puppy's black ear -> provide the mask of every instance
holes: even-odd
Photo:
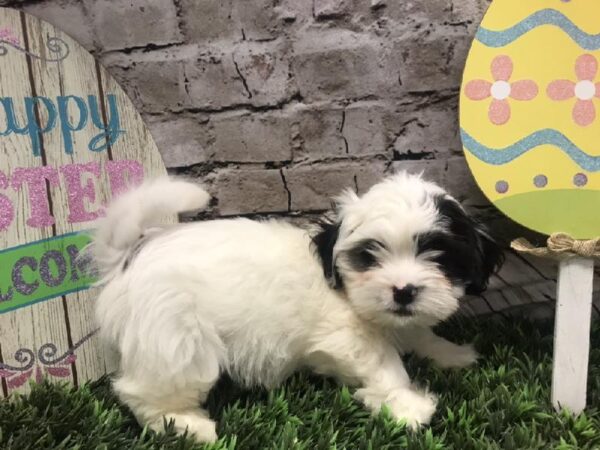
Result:
[[[490,276],[500,268],[504,260],[504,256],[500,247],[490,235],[486,227],[481,223],[469,216],[456,200],[445,195],[435,198],[437,208],[452,236],[454,242],[451,256],[447,254],[447,260],[453,267],[458,278],[462,280],[467,294],[476,295],[484,291],[487,287]]]
[[[320,230],[312,239],[312,241],[315,247],[323,268],[323,272],[325,277],[334,289],[338,289],[342,287],[342,280],[336,268],[336,265],[333,256],[333,249],[338,238],[340,226],[339,223],[323,221],[319,224]]]
[[[483,292],[487,287],[489,278],[500,269],[504,261],[504,254],[501,248],[495,240],[490,236],[489,232],[485,226],[477,221],[471,219],[473,224],[476,255],[475,260],[478,263],[474,265],[470,283],[466,287],[466,293],[472,295],[477,295]]]

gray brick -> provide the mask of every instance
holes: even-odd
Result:
[[[182,24],[186,40],[194,42],[199,41],[210,42],[221,39],[241,39],[242,35],[241,30],[234,15],[233,5],[236,0],[181,0]]]
[[[391,166],[391,173],[397,173],[403,171],[413,174],[418,174],[422,173],[425,179],[431,180],[443,185],[446,167],[446,162],[443,160],[407,160],[405,161],[394,161]]]
[[[184,63],[184,67],[188,98],[188,106],[199,108],[218,109],[231,106],[249,103],[250,95],[245,89],[243,79],[238,73],[231,52],[219,50],[219,48],[214,47],[209,49],[203,48],[193,57],[187,59]]]
[[[348,13],[350,5],[350,0],[314,0],[314,14],[317,19],[324,19],[338,17]]]
[[[214,187],[218,201],[218,208],[221,215],[246,214],[260,212],[278,212],[287,211],[288,195],[279,170],[242,170],[226,169],[218,174]]]
[[[380,95],[387,97],[399,91],[398,77],[383,43],[368,36],[337,29],[333,32],[306,33],[295,44],[292,68],[301,96],[311,101],[338,99],[354,99]]]
[[[203,162],[207,160],[206,154],[213,139],[205,120],[203,124],[197,119],[186,117],[165,117],[158,118],[151,116],[145,119],[156,142],[167,168],[184,167],[189,166]]]
[[[293,96],[297,92],[290,75],[290,65],[288,55],[288,45],[282,42],[251,42],[247,41],[236,46],[233,56],[237,69],[245,81],[251,96],[249,100],[254,106],[265,106],[278,104]]]
[[[343,130],[343,136],[345,137],[348,147],[348,153],[351,155],[373,155],[378,154],[382,155],[390,153],[388,150],[390,143],[386,133],[387,110],[381,103],[368,102],[351,104],[345,111],[345,118]]]
[[[489,205],[489,201],[487,201],[477,186],[470,172],[467,164],[464,158],[453,158],[448,160],[428,160],[406,161],[395,161],[392,165],[392,171],[395,173],[399,171],[404,170],[410,173],[423,173],[424,178],[437,182],[452,195],[467,206],[485,206]]]
[[[491,203],[485,197],[477,185],[465,159],[462,157],[449,159],[446,163],[446,170],[444,178],[444,185],[449,192],[466,205],[471,206],[487,206]]]
[[[312,1],[306,1],[300,2],[296,0],[280,0],[278,4],[275,8],[277,14],[278,20],[285,24],[288,27],[296,27],[307,22],[308,21],[313,19],[312,12]]]
[[[372,161],[370,162],[360,163],[360,166],[356,173],[356,183],[357,191],[360,195],[366,192],[369,188],[383,180],[385,177],[389,175],[385,162],[381,161]]]
[[[488,0],[463,0],[459,1],[454,1],[452,5],[452,10],[451,17],[453,22],[462,23],[467,23],[473,32],[477,29],[489,5]]]
[[[440,0],[428,0],[426,1],[387,1],[385,10],[383,12],[384,16],[390,18],[396,22],[402,23],[405,22],[424,22],[429,25],[432,22],[447,22],[452,10],[453,5],[460,2],[472,2],[473,0]]]
[[[105,50],[111,50],[135,47],[144,47],[150,44],[161,45],[182,42],[182,36],[179,30],[175,5],[172,0],[147,0],[142,3],[131,0],[85,0],[85,4],[92,16],[96,35],[100,43]]]
[[[394,144],[394,150],[397,155],[443,154],[438,157],[447,157],[449,153],[458,153],[463,150],[458,131],[457,109],[450,107],[446,109],[439,109],[427,108],[412,112],[402,114],[402,119],[404,123],[400,128]]]
[[[240,26],[244,33],[245,38],[249,40],[267,40],[272,39],[279,34],[279,24],[277,20],[277,15],[274,7],[277,2],[270,0],[255,0],[251,1],[236,1],[236,11]]]
[[[409,35],[396,42],[394,54],[402,60],[399,62],[402,85],[408,92],[437,91],[444,89],[458,89],[460,85],[464,64],[468,50],[472,41],[472,36],[459,32],[454,28],[445,27],[429,34]]]
[[[182,0],[181,5],[184,31],[187,39],[193,42],[213,42],[221,39],[240,40],[244,39],[253,40],[268,40],[274,38],[278,34],[279,24],[273,0],[236,1],[232,0]]]
[[[380,179],[383,173],[383,163],[366,163],[345,162],[341,163],[297,167],[283,171],[291,194],[291,210],[324,210],[330,208],[332,199],[346,189],[356,190],[360,180],[362,187],[359,191],[363,191]]]
[[[117,58],[104,59],[103,63],[110,73],[133,100],[136,107],[145,112],[163,112],[167,109],[179,110],[189,101],[185,90],[183,64],[179,61],[153,60],[131,61],[119,54]]]
[[[344,156],[346,153],[346,146],[341,131],[344,120],[344,115],[342,107],[319,107],[302,105],[295,110],[295,119],[298,124],[301,146],[294,153],[294,159],[317,159],[332,156]]]
[[[281,112],[260,114],[238,113],[226,114],[215,117],[212,122],[214,128],[215,142],[211,149],[210,159],[216,161],[251,162],[285,161],[291,159],[292,131],[288,117]]]
[[[25,4],[23,8],[24,11],[48,22],[68,34],[89,51],[95,49],[94,34],[92,30],[92,23],[87,15],[81,2],[72,0],[65,2],[54,2],[48,1],[40,3]]]

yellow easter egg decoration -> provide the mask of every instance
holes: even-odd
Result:
[[[492,203],[512,219],[533,230],[547,234],[565,232],[578,239],[592,238],[600,235],[600,0],[494,0],[486,14],[474,40],[466,63],[460,97],[460,122],[464,151],[470,168],[479,186]]]

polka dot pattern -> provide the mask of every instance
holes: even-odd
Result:
[[[533,181],[535,186],[538,188],[542,188],[546,186],[548,183],[548,179],[545,175],[541,174],[540,174],[536,176],[535,176]]]
[[[580,187],[584,186],[587,184],[588,180],[587,176],[585,174],[581,173],[577,173],[573,178],[573,182],[575,186]]]
[[[496,183],[495,188],[498,193],[503,194],[507,192],[509,188],[509,186],[507,182],[503,180],[501,180]]]

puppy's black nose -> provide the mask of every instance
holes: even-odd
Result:
[[[413,302],[418,291],[417,287],[411,284],[409,284],[400,289],[396,287],[393,288],[393,296],[394,302],[400,305],[406,306]]]

